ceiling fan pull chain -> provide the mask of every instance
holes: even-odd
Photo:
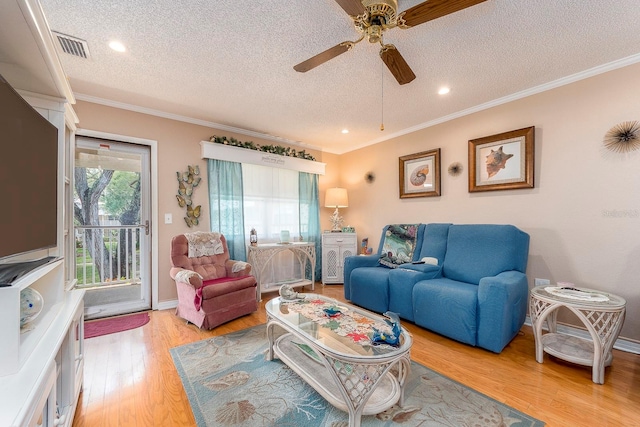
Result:
[[[381,62],[381,120],[380,131],[384,131],[384,62]]]

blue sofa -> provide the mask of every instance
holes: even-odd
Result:
[[[512,225],[476,224],[434,224],[418,224],[411,261],[416,262],[426,258],[427,263],[419,264],[407,262],[389,267],[380,263],[385,239],[396,225],[387,225],[383,230],[377,255],[347,257],[344,262],[344,294],[346,299],[357,305],[379,313],[390,311],[398,313],[400,317],[427,329],[464,343],[498,353],[514,338],[524,323],[528,298],[528,283],[525,275],[529,248],[529,235]]]

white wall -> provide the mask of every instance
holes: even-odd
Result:
[[[564,281],[621,295],[627,300],[627,316],[621,336],[640,341],[640,149],[628,155],[614,155],[602,147],[603,136],[611,127],[624,121],[640,120],[640,65],[636,64],[458,119],[340,156],[340,184],[349,189],[350,207],[341,211],[346,222],[356,227],[359,240],[366,236],[376,249],[381,229],[386,223],[419,222],[488,223],[511,223],[529,233],[531,238],[528,272],[531,287],[536,277],[549,279],[553,282]],[[522,128],[535,125],[535,189],[468,193],[468,140]],[[398,157],[441,147],[442,181],[442,197],[399,200]],[[449,176],[446,169],[453,161],[464,164],[464,172],[456,177]],[[364,176],[370,170],[377,175],[374,184],[365,183]],[[565,321],[577,324],[573,318],[564,316]],[[454,92],[450,96],[465,96]]]

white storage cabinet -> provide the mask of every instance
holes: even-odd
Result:
[[[357,240],[356,233],[322,233],[322,284],[339,284],[344,282],[344,259],[348,256],[352,256],[357,255]]]

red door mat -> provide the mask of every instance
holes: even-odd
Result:
[[[84,335],[85,339],[119,332],[140,327],[148,323],[150,319],[148,312],[143,312],[124,316],[107,318],[84,323]]]

